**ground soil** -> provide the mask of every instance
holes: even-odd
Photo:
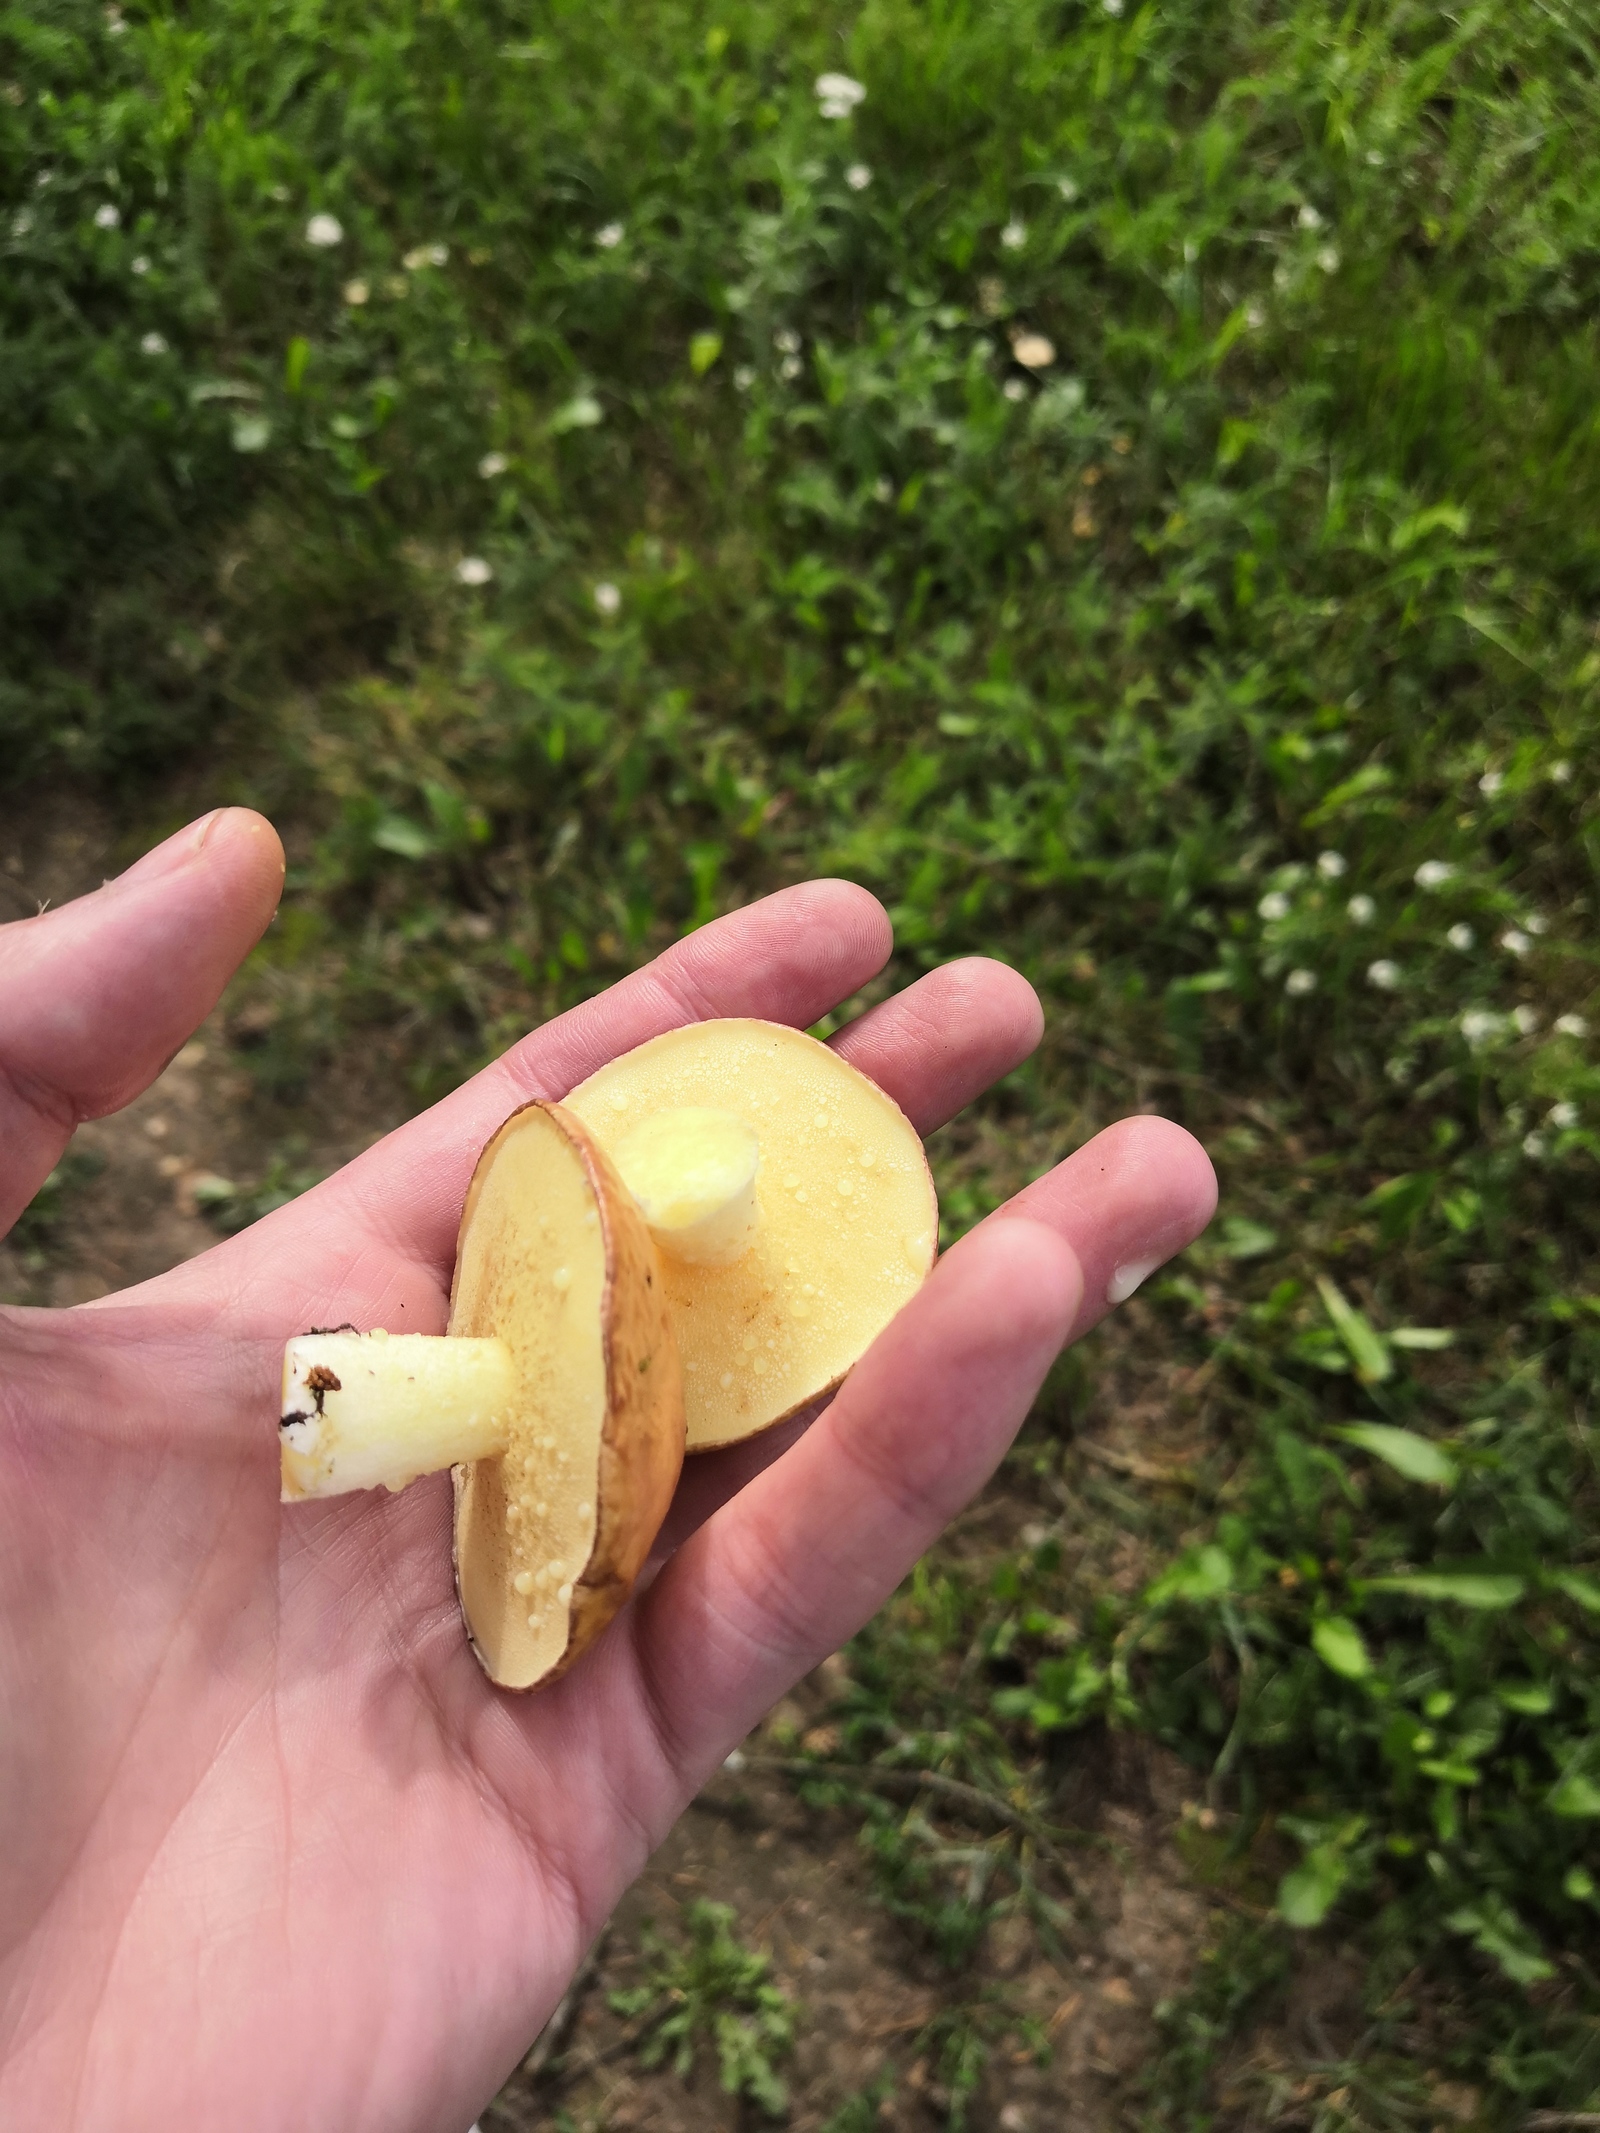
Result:
[[[1070,1793],[1073,1818],[1099,1840],[1072,1853],[1080,1927],[1052,1956],[1020,1917],[1002,1918],[963,1977],[942,1971],[877,1903],[854,1825],[844,1814],[809,1811],[784,1775],[760,1764],[823,1714],[838,1684],[823,1669],[749,1741],[746,1766],[726,1769],[689,1810],[611,1923],[554,2040],[530,2041],[530,2057],[483,2116],[483,2133],[559,2125],[659,2133],[730,2133],[766,2122],[753,2105],[721,2094],[712,2056],[702,2050],[689,2077],[641,2068],[630,2026],[607,1997],[640,1977],[640,1930],[648,1919],[670,1939],[684,1906],[700,1896],[733,1906],[741,1940],[771,1953],[774,1975],[798,2006],[797,2045],[787,2065],[793,2129],[815,2129],[888,2069],[895,2083],[875,2122],[911,2133],[947,2123],[935,2053],[922,2034],[941,2010],[999,1992],[1047,2048],[1035,2050],[1016,2029],[996,2045],[969,2114],[974,2133],[1109,2128],[1138,2122],[1141,2075],[1153,2055],[1152,2009],[1183,1984],[1215,1917],[1216,1895],[1197,1886],[1177,1838],[1194,1824],[1194,1777],[1174,1759],[1137,1743],[1086,1742]],[[377,1049],[291,1107],[260,1093],[248,1065],[249,1036],[221,1009],[127,1112],[82,1127],[77,1145],[100,1165],[75,1183],[49,1233],[0,1248],[0,1300],[68,1307],[153,1275],[208,1248],[218,1233],[196,1198],[208,1177],[253,1185],[267,1168],[264,1152],[290,1144],[306,1170],[327,1172],[397,1123],[410,1108],[396,1064]],[[77,802],[0,830],[0,917],[22,916],[95,886],[126,859],[105,823]],[[1004,1544],[1040,1515],[1037,1499],[999,1485],[964,1524],[967,1544]],[[1139,1576],[1138,1544],[1110,1540],[1103,1573],[1122,1582]],[[1132,1444],[1152,1387],[1131,1380],[1117,1405]],[[1110,1473],[1138,1462],[1111,1431],[1105,1454]]]

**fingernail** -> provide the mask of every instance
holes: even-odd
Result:
[[[1146,1279],[1162,1262],[1156,1258],[1150,1260],[1129,1262],[1116,1268],[1107,1287],[1106,1296],[1108,1304],[1117,1305],[1133,1295]]]
[[[220,807],[208,813],[190,828],[188,850],[189,854],[200,851],[217,823],[226,810]]]

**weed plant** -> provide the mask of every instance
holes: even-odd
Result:
[[[1375,2033],[1472,2085],[1486,2115],[1597,2104],[1597,1674],[1594,885],[1600,589],[1600,97],[1593,18],[1576,0],[1367,1],[865,0],[865,5],[223,0],[117,7],[43,0],[0,11],[1,721],[9,773],[101,779],[149,818],[184,747],[287,825],[295,858],[284,916],[249,974],[262,1085],[282,1096],[358,1030],[404,1054],[419,1098],[718,909],[804,871],[847,872],[891,904],[903,975],[969,949],[1005,954],[1045,993],[1054,1036],[976,1130],[942,1148],[948,1235],[1113,1110],[1157,1100],[1204,1132],[1223,1169],[1226,1220],[1133,1309],[1180,1442],[1114,1476],[1073,1442],[1084,1379],[1066,1371],[1014,1473],[1048,1510],[1045,1535],[990,1564],[939,1557],[858,1647],[845,1752],[941,1770],[1048,1810],[1060,1771],[1104,1727],[1153,1733],[1196,1765],[1196,1870],[1241,1878],[1273,1948],[1334,1919],[1369,1950]],[[867,1823],[890,1895],[962,1959],[994,1901],[1052,1902],[1019,1842],[988,1870],[898,1809]],[[1279,1972],[1252,1957],[1260,1994],[1200,1979],[1151,2098],[1164,2123],[1214,2111],[1207,2068]],[[1332,2076],[1320,2124],[1384,2113]],[[1144,1563],[1131,1585],[1102,1575],[1118,1529]]]

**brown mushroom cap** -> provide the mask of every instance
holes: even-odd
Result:
[[[473,1649],[490,1678],[503,1687],[525,1690],[555,1678],[596,1638],[627,1598],[672,1498],[684,1454],[685,1428],[679,1362],[649,1230],[606,1157],[580,1121],[559,1106],[535,1103],[513,1114],[483,1150],[467,1194],[460,1230],[449,1333],[505,1340],[517,1364],[519,1393],[505,1453],[454,1468],[456,1588]]]
[[[772,1426],[833,1390],[927,1276],[937,1246],[937,1204],[920,1137],[892,1099],[829,1047],[790,1027],[736,1017],[704,1022],[664,1034],[611,1062],[569,1094],[564,1106],[612,1154],[647,1120],[666,1110],[704,1107],[734,1112],[750,1126],[760,1146],[756,1190],[760,1219],[751,1248],[731,1266],[697,1265],[660,1253],[666,1298],[683,1365],[690,1451],[727,1444]]]

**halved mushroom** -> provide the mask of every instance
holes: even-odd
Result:
[[[458,1593],[472,1645],[491,1680],[521,1689],[554,1679],[595,1639],[628,1595],[671,1500],[685,1448],[681,1375],[649,1232],[639,1211],[590,1135],[558,1106],[533,1103],[512,1115],[483,1150],[463,1210],[447,1337],[330,1333],[299,1336],[286,1347],[280,1446],[285,1501],[380,1485],[398,1489],[421,1473],[455,1466],[455,1564]]]
[[[473,1649],[496,1684],[523,1689],[554,1679],[591,1643],[625,1600],[670,1503],[688,1436],[690,1449],[729,1444],[792,1415],[832,1391],[926,1276],[934,1255],[938,1211],[919,1136],[891,1099],[827,1047],[786,1026],[729,1019],[674,1031],[609,1064],[558,1105],[531,1104],[511,1116],[482,1151],[463,1208],[447,1338],[313,1331],[286,1346],[280,1442],[284,1501],[407,1483],[424,1472],[455,1468],[455,1581]]]
[[[937,1242],[937,1200],[919,1136],[892,1099],[829,1047],[788,1026],[741,1018],[707,1021],[666,1033],[606,1065],[564,1100],[609,1155],[643,1211],[659,1251],[668,1309],[683,1363],[689,1450],[725,1445],[770,1427],[830,1393],[928,1275]]]

